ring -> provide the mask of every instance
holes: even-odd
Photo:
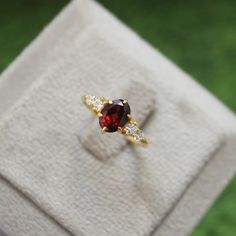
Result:
[[[127,100],[125,99],[108,100],[103,97],[98,97],[87,95],[82,96],[82,101],[86,106],[90,110],[95,113],[95,114],[99,119],[99,124],[101,128],[102,133],[107,132],[114,132],[118,131],[119,133],[123,135],[130,141],[136,144],[143,146],[147,146],[148,142],[142,130],[137,127],[137,122],[132,118],[131,114],[131,110]]]

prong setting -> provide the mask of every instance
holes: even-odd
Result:
[[[107,127],[103,127],[101,130],[102,133],[105,133],[107,129]]]
[[[133,119],[131,115],[129,114],[128,113],[129,122],[132,124],[137,125],[137,121]]]

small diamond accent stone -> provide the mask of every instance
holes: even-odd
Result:
[[[85,101],[87,104],[98,111],[100,111],[103,107],[104,105],[102,100],[101,99],[94,96],[88,96]]]
[[[141,142],[146,142],[146,141],[143,131],[137,127],[137,125],[132,123],[128,123],[125,127],[124,130],[125,128],[126,135],[133,137],[136,141]]]
[[[125,128],[128,135],[133,135],[136,131],[138,128],[136,125],[130,123],[128,124],[127,124]]]
[[[97,98],[94,96],[88,96],[85,101],[88,105],[92,105],[95,101]]]
[[[134,134],[134,138],[139,141],[143,140],[144,136],[143,132],[141,131],[143,130],[137,129],[135,133]]]
[[[95,102],[93,103],[93,107],[97,110],[100,111],[103,107],[104,106],[103,102],[99,99],[95,100]]]

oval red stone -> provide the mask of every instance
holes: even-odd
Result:
[[[127,123],[128,119],[128,114],[130,114],[130,107],[128,103],[124,103],[124,100],[120,99],[118,99],[112,101],[112,104],[108,104],[101,110],[102,115],[103,116],[99,117],[99,123],[102,128],[106,127],[106,132],[114,132],[118,130],[118,127],[122,127]]]

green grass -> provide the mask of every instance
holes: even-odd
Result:
[[[99,0],[102,4],[113,12],[123,21],[154,46],[158,48],[166,55],[182,68],[190,74],[204,86],[233,110],[236,111],[236,0],[215,0],[183,1],[177,0],[173,1],[167,0]],[[1,72],[42,29],[57,13],[68,1],[66,0],[2,0],[0,10],[0,70]],[[232,236],[236,235],[236,178],[234,178],[224,192],[218,199],[199,225],[192,234],[192,236]]]
[[[2,0],[0,7],[0,72],[21,52],[23,48],[27,46],[36,36],[43,28],[58,12],[68,1],[64,0],[8,0]]]

